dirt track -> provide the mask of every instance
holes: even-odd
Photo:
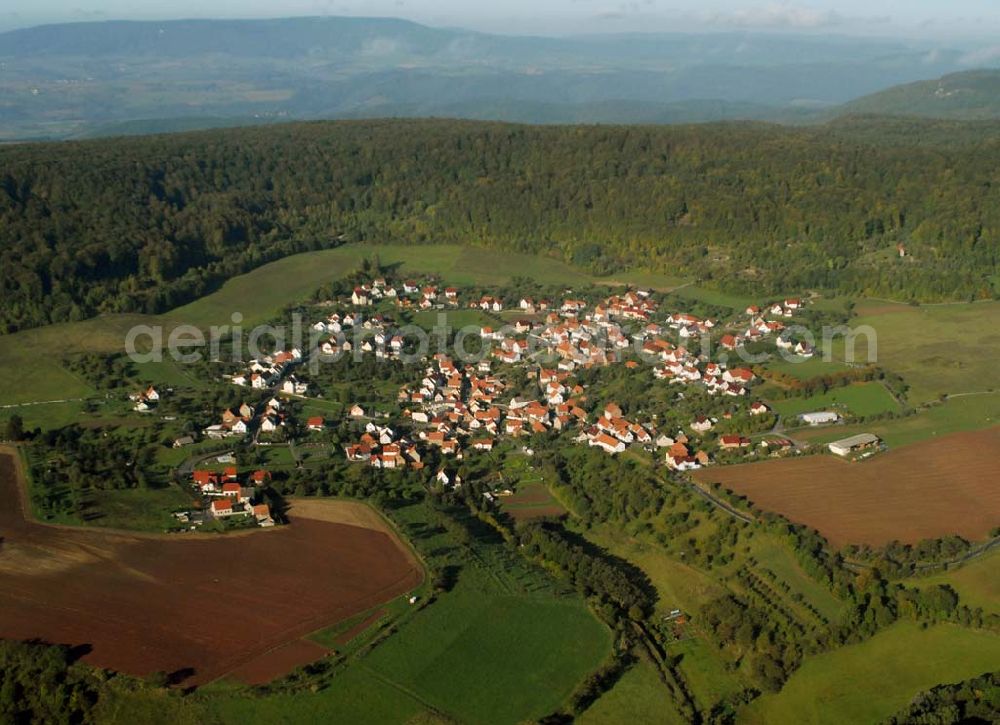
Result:
[[[888,452],[863,463],[852,463],[826,455],[704,469],[694,474],[701,483],[716,482],[750,499],[758,507],[783,514],[791,520],[818,529],[835,547],[850,543],[880,545],[896,540],[906,543],[956,534],[971,540],[984,540],[1000,521],[1000,426],[988,430],[954,434]]]
[[[294,511],[291,526],[244,536],[169,537],[47,526],[25,519],[14,457],[0,450],[0,637],[89,646],[88,663],[137,675],[190,670],[184,684],[204,684],[253,661],[260,665],[270,652],[289,652],[281,645],[394,598],[420,584],[423,572],[408,550],[385,527],[365,526],[357,504],[347,504],[345,514],[329,513],[328,518],[349,518],[362,526],[319,520],[310,516],[342,506],[340,502],[313,502]]]

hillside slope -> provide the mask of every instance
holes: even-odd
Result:
[[[1000,119],[1000,70],[977,70],[947,75],[935,80],[921,81],[898,86],[854,100],[837,108],[836,114],[868,114],[975,120]]]

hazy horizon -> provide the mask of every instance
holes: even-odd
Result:
[[[399,18],[437,27],[457,27],[491,33],[550,35],[604,33],[659,32],[695,33],[737,31],[935,39],[984,38],[1000,31],[1000,8],[988,0],[956,0],[946,5],[933,0],[866,2],[862,0],[819,0],[811,2],[742,2],[735,0],[553,0],[541,6],[527,0],[509,0],[492,6],[478,7],[455,0],[288,0],[278,13],[266,0],[215,0],[209,3],[179,0],[165,13],[161,6],[145,9],[123,0],[104,0],[82,7],[73,0],[39,0],[29,3],[18,0],[0,14],[0,31],[51,23],[121,20],[252,19],[310,16],[343,16]]]

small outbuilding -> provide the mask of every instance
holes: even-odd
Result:
[[[831,411],[821,411],[817,412],[805,413],[798,416],[803,422],[813,426],[837,422],[840,418],[839,414]]]

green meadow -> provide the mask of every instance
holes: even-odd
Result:
[[[957,682],[995,669],[1000,659],[1000,635],[947,624],[939,624],[924,628],[912,622],[899,622],[880,632],[864,642],[806,658],[801,668],[795,672],[780,692],[764,695],[739,712],[739,721],[751,724],[795,723],[840,725],[844,723],[867,724],[877,723],[901,709],[919,692],[943,682]]]
[[[1000,351],[1000,302],[915,306],[865,301],[856,308],[857,316],[850,322],[853,327],[869,325],[877,334],[877,364],[903,376],[910,386],[909,397],[911,403],[919,403],[937,399],[940,395],[988,390],[994,387],[997,378],[995,367]],[[864,336],[859,336],[857,354],[864,360],[869,348]]]
[[[801,428],[795,431],[794,436],[805,441],[824,444],[859,432],[870,432],[876,434],[891,446],[901,446],[919,442],[950,433],[983,429],[1000,424],[1000,391],[994,393],[978,394],[951,398],[941,404],[936,404],[905,417],[856,425],[841,425],[815,429]]]
[[[825,393],[803,398],[796,397],[773,401],[771,405],[774,410],[784,416],[794,416],[812,411],[830,410],[865,417],[899,410],[899,406],[885,386],[878,382],[856,384],[834,389]]]
[[[423,611],[408,626],[374,651],[365,664],[371,671],[405,689],[419,693],[422,700],[466,723],[506,723],[539,718],[559,708],[586,673],[597,668],[610,651],[610,635],[580,602],[494,594],[470,588],[457,589]]]
[[[581,725],[623,725],[627,723],[656,723],[664,725],[680,724],[686,722],[675,710],[668,693],[653,664],[643,659],[636,663],[623,674],[610,690],[605,693],[575,721]]]
[[[924,588],[939,585],[949,585],[959,596],[961,603],[971,608],[981,608],[986,612],[1000,614],[1000,549],[995,549],[958,567],[930,575],[914,577],[905,581],[907,585]]]
[[[825,361],[819,354],[809,358],[795,357],[785,359],[776,355],[766,366],[769,370],[794,377],[800,380],[806,380],[823,375],[841,372],[847,369],[847,365],[835,360]]]

